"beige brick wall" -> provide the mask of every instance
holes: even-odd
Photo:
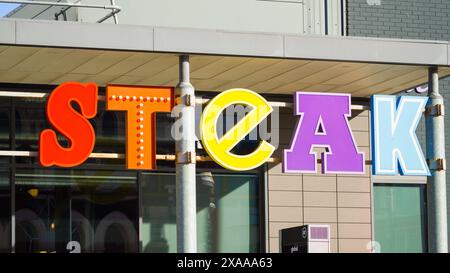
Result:
[[[268,218],[269,230],[268,251],[273,252],[279,252],[279,229],[307,224],[329,224],[331,228],[331,252],[368,252],[367,245],[372,239],[371,190],[370,165],[366,165],[366,173],[358,176],[353,175],[293,174],[283,174],[281,163],[277,164],[269,164],[268,179]],[[349,122],[359,149],[366,153],[366,160],[370,160],[370,151],[369,118],[368,111],[353,113],[354,117]],[[281,109],[280,114],[280,147],[273,156],[281,158],[284,149],[289,147],[290,142],[298,118],[291,115],[293,109]],[[322,169],[319,163],[318,170]]]

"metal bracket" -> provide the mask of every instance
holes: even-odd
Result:
[[[444,116],[445,114],[445,109],[443,104],[437,104],[426,108],[425,113],[425,115],[430,116],[436,116],[436,117],[440,116]]]
[[[195,106],[196,102],[195,96],[193,95],[186,95],[182,97],[177,96],[175,99],[175,103],[179,105],[180,104],[182,104],[186,106]]]
[[[193,95],[188,94],[188,95],[183,96],[185,97],[185,105],[188,106],[195,106],[195,96]]]
[[[196,152],[187,152],[183,153],[177,153],[176,156],[175,160],[176,164],[195,164],[196,162]]]
[[[429,165],[430,170],[441,171],[445,171],[446,169],[446,159],[444,158],[438,158],[434,160],[427,159],[428,167]]]

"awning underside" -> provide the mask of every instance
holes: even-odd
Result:
[[[354,97],[365,97],[375,94],[393,94],[426,83],[428,79],[428,66],[383,64],[333,61],[246,57],[237,57],[210,55],[191,55],[191,72],[192,82],[196,90],[218,92],[231,88],[247,88],[259,93],[290,94],[295,91],[351,93]],[[94,82],[102,86],[109,83],[114,84],[164,86],[175,86],[178,81],[178,54],[62,48],[11,46],[0,46],[0,82],[9,83],[50,84],[58,84],[69,81]],[[441,67],[439,71],[440,77],[450,76],[450,67]]]

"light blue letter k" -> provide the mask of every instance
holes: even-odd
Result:
[[[371,100],[372,108],[372,146],[373,144],[372,156],[373,174],[378,175],[396,175],[400,173],[402,175],[420,175],[429,176],[430,172],[415,132],[428,98],[415,96],[401,96],[397,101],[395,96],[381,95],[374,95]]]

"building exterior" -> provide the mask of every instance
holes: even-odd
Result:
[[[444,16],[450,7],[444,1],[408,4],[384,0],[379,7],[370,1],[260,1],[256,0],[222,1],[199,1],[193,6],[182,1],[120,1],[100,3],[113,6],[109,11],[88,7],[73,7],[59,14],[57,22],[53,20],[62,7],[25,4],[11,12],[6,19],[0,19],[0,116],[1,124],[0,173],[1,201],[0,250],[6,252],[177,252],[177,223],[181,211],[177,203],[177,176],[181,162],[175,163],[179,149],[169,130],[178,119],[165,112],[156,115],[157,170],[127,170],[126,165],[126,121],[124,113],[106,111],[105,100],[99,100],[97,115],[90,121],[96,133],[94,153],[85,163],[73,168],[47,168],[39,165],[39,133],[51,126],[45,113],[48,94],[63,82],[93,82],[99,85],[99,95],[105,98],[107,84],[175,87],[180,81],[178,71],[186,71],[186,61],[179,61],[179,55],[190,55],[190,78],[197,97],[208,101],[229,88],[246,88],[257,92],[276,107],[270,122],[270,141],[278,145],[270,161],[255,169],[237,172],[228,170],[209,160],[201,141],[192,141],[197,155],[196,170],[196,206],[191,206],[196,216],[196,252],[280,252],[280,229],[310,224],[330,225],[330,252],[419,252],[436,251],[427,246],[436,239],[428,235],[430,217],[427,211],[427,178],[423,176],[381,176],[372,174],[371,113],[370,96],[374,94],[397,94],[428,82],[430,68],[438,67],[440,78],[450,75],[449,40],[444,31],[449,31],[448,18]],[[293,93],[300,91],[352,94],[350,125],[358,150],[365,153],[365,172],[358,174],[296,174],[283,172],[283,150],[289,149],[298,119],[293,113]],[[426,16],[442,16],[435,31],[429,33],[413,27],[402,36],[411,20],[419,20],[423,8]],[[246,138],[235,147],[234,153],[245,154],[254,150],[260,140]],[[121,12],[101,23],[96,22],[115,9],[114,3],[121,7]],[[433,135],[421,124],[421,142],[431,141]],[[59,134],[58,139],[63,146],[71,145]],[[441,80],[441,89],[445,97],[446,81]],[[197,114],[204,108],[199,102],[196,106]],[[100,1],[82,1],[86,6]],[[183,236],[183,244],[190,245],[189,239]]]
[[[227,2],[221,1],[208,1],[204,0],[191,3],[180,0],[159,1],[155,0],[136,0],[132,2],[124,0],[113,1],[122,8],[120,12],[120,24],[126,24],[152,26],[193,28],[251,32],[257,31],[261,32],[303,34],[342,35],[345,30],[345,19],[343,15],[345,11],[345,1],[318,1],[310,0],[302,1],[298,0],[290,1],[246,1],[233,0]],[[54,19],[54,14],[62,9],[58,7],[24,5],[11,12],[9,16],[16,18]],[[95,22],[108,13],[103,9],[75,8],[65,11],[65,18],[70,21]],[[82,4],[111,5],[110,0],[83,0]],[[111,23],[115,20],[111,18],[105,21]],[[64,21],[63,14],[57,18]],[[146,9],[146,14],[141,12]]]
[[[450,6],[447,1],[379,1],[379,4],[368,5],[366,1],[351,1],[347,1],[348,35],[352,36],[369,37],[376,37],[410,39],[443,40],[447,42],[450,38]],[[440,80],[440,90],[446,101],[449,99],[450,85],[450,78]],[[425,148],[425,128],[423,125],[419,130],[419,137]],[[450,143],[447,137],[446,145],[447,157],[448,157]],[[447,124],[450,122],[448,114],[444,119]],[[447,189],[447,195],[450,195],[450,188]],[[447,179],[447,188],[450,185]],[[448,126],[446,132],[448,136]],[[419,95],[414,91],[415,95]]]

